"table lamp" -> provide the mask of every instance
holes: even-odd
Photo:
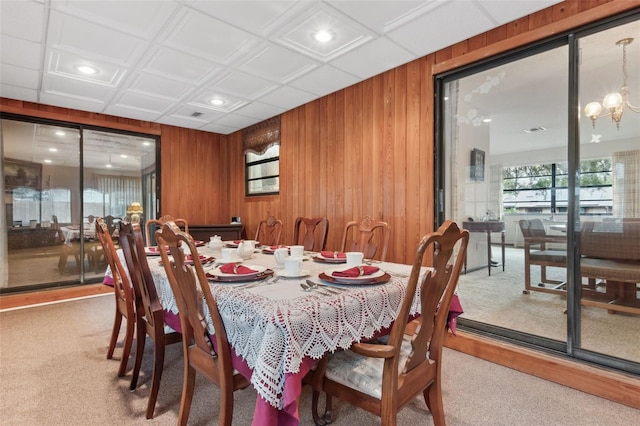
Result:
[[[140,220],[143,213],[143,209],[140,203],[138,202],[133,202],[128,208],[127,213],[130,217],[131,221],[131,223],[140,223]]]

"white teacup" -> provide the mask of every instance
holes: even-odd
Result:
[[[291,258],[302,259],[304,255],[304,246],[302,245],[295,245],[290,247]]]
[[[221,251],[222,256],[222,260],[227,262],[232,261],[234,260],[235,256],[234,257],[236,250],[235,248],[222,248]]]
[[[300,276],[302,272],[302,260],[300,259],[290,258],[286,260],[285,261],[285,270],[287,275],[292,276]]]
[[[277,248],[274,252],[274,258],[276,262],[277,268],[281,268],[285,267],[285,261],[290,258],[289,257],[289,250],[290,249],[281,247],[282,248]]]
[[[359,252],[347,252],[346,255],[346,264],[348,267],[352,267],[361,265],[363,261],[363,253]]]

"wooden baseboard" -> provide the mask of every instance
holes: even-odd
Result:
[[[43,303],[52,302],[81,297],[103,294],[113,292],[113,288],[102,284],[90,284],[86,285],[80,285],[54,289],[15,294],[3,295],[0,296],[0,310],[5,309],[27,306]]]
[[[576,361],[562,358],[553,355],[461,331],[457,331],[456,336],[448,335],[445,343],[446,347],[510,368],[606,399],[635,408],[640,409],[640,378],[632,375],[599,368]]]

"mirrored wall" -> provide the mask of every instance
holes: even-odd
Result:
[[[95,218],[104,218],[117,242],[117,223],[129,216],[132,205],[139,205],[143,217],[155,217],[157,209],[157,164],[158,140],[148,136],[53,122],[47,122],[3,115],[1,122],[2,143],[3,205],[1,221],[4,237],[0,249],[2,253],[2,271],[0,291],[4,293],[23,290],[58,286],[62,284],[96,282],[103,278],[106,265],[95,231]]]

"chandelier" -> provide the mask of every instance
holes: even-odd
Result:
[[[624,111],[627,107],[634,112],[640,112],[640,107],[632,105],[628,99],[627,76],[627,72],[626,67],[627,63],[626,56],[626,47],[633,42],[634,38],[626,38],[616,42],[616,45],[622,47],[623,51],[622,69],[623,75],[623,81],[622,86],[618,92],[608,93],[604,98],[601,105],[599,102],[591,102],[586,105],[584,110],[586,115],[592,120],[593,126],[595,129],[595,120],[601,117],[611,116],[612,121],[616,123],[616,126],[619,131],[620,121]],[[608,112],[603,115],[600,115],[604,107]]]

